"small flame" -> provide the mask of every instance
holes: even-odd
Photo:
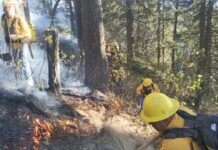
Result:
[[[72,133],[76,133],[76,132],[78,129],[78,125],[79,123],[77,119],[69,120],[65,119],[63,120],[59,120],[57,121],[58,123],[65,132]]]
[[[40,141],[44,140],[49,139],[51,138],[51,134],[53,129],[53,126],[49,123],[43,120],[35,119],[33,121],[34,126],[33,137],[32,136],[34,143],[34,150],[38,150],[39,148]]]

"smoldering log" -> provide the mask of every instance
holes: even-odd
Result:
[[[30,111],[33,106],[34,108],[32,109],[35,109],[43,115],[49,117],[53,118],[66,117],[73,117],[76,115],[78,115],[74,109],[70,107],[66,107],[68,106],[55,97],[49,95],[45,92],[38,91],[37,89],[12,89],[1,87],[0,88],[0,104],[2,100],[7,101],[8,101],[16,103],[20,103],[29,106],[30,108],[31,106]]]

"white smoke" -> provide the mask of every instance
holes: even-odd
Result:
[[[41,88],[48,87],[48,66],[47,55],[46,51],[45,46],[43,47],[41,43],[33,43],[31,47],[34,55],[34,59],[32,59],[28,49],[24,50],[24,60],[30,64],[31,72],[31,78],[33,78],[35,85]],[[81,65],[77,63],[73,63],[73,67],[69,68],[60,61],[61,71],[60,76],[61,74],[61,79],[62,87],[75,92],[73,93],[79,93],[79,95],[84,94],[90,92],[88,88],[84,86],[84,70]],[[48,27],[49,29],[50,21],[48,14],[43,8],[41,3],[37,0],[29,0],[30,15],[31,21],[34,25],[37,31],[39,31],[37,35],[41,38],[41,42],[44,37],[44,32]],[[2,84],[6,81],[11,84],[16,83],[20,84],[20,85],[26,87],[24,79],[21,81],[16,81],[15,78],[12,64],[8,65],[1,60],[0,61],[0,79]],[[63,9],[64,5],[59,5],[57,12],[56,20],[58,24],[56,25],[62,28],[66,28],[70,29],[70,19],[64,15]],[[67,39],[73,43],[73,48],[78,48],[77,42],[77,38],[65,34],[60,33],[60,37]],[[1,32],[0,41],[0,54],[8,51],[6,44],[5,44],[3,35]],[[20,4],[20,11],[24,10]],[[2,14],[4,10],[0,9],[0,13]],[[0,0],[0,3],[2,3],[2,0]],[[56,2],[53,0],[53,4]]]

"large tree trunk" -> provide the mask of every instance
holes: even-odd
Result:
[[[178,12],[179,0],[176,0],[175,8],[176,10],[175,9],[176,13],[175,11],[174,25],[173,38],[174,44],[176,44],[177,38],[177,30],[178,16]],[[175,46],[173,46],[171,60],[172,58],[172,71],[175,72],[175,53],[176,49]]]
[[[105,90],[107,85],[107,71],[106,73],[107,67],[106,59],[105,46],[105,41],[104,34],[103,21],[101,11],[101,1],[99,0],[81,0],[82,19],[83,29],[83,38],[85,53],[85,84],[94,89],[103,90]]]
[[[80,49],[83,49],[83,40],[82,25],[82,18],[81,5],[81,1],[79,0],[74,0],[74,4],[76,17],[77,33],[78,42]]]
[[[204,81],[205,75],[204,77],[205,71],[205,57],[203,52],[198,59],[197,74],[198,75],[202,75],[203,77],[203,82],[200,83],[200,89],[199,87],[196,91],[196,95],[195,102],[196,109],[198,109],[201,103],[202,97],[203,97],[204,87]],[[199,17],[200,15],[200,23],[199,28],[200,34],[199,49],[201,50],[205,50],[205,20],[206,14],[205,16],[206,8],[206,0],[202,0],[201,3]]]
[[[59,38],[58,31],[50,29],[46,31],[46,40],[47,54],[48,62],[49,80],[49,90],[57,95],[60,95],[61,93],[60,73],[59,55]]]
[[[132,34],[133,30],[133,15],[131,5],[131,0],[126,0],[126,5],[127,9],[126,16],[126,21],[127,25],[126,23],[127,40],[127,62],[128,62],[132,59],[133,55],[133,38]]]

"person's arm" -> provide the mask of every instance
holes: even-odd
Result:
[[[137,87],[136,92],[137,97],[138,96],[141,96],[143,93],[143,84],[141,84]]]

